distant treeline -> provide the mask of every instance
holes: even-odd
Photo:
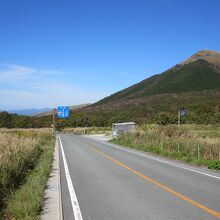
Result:
[[[174,111],[150,111],[147,107],[141,106],[140,108],[126,109],[120,109],[112,111],[87,111],[71,112],[69,119],[56,119],[56,125],[58,128],[67,127],[86,127],[95,126],[100,127],[111,126],[112,123],[119,122],[133,121],[139,124],[148,123],[153,123],[165,125],[170,124],[176,124],[178,119],[177,120],[177,116],[178,108]],[[0,127],[11,128],[33,128],[50,127],[52,123],[52,116],[32,117],[26,116],[22,116],[15,114],[10,114],[6,112],[0,112]],[[188,109],[188,115],[181,118],[181,123],[188,124],[220,124],[220,111],[219,107],[211,105],[207,105],[201,106],[195,106]]]
[[[0,127],[3,128],[35,128],[48,127],[51,125],[52,117],[52,116],[37,117],[23,116],[15,114],[10,114],[7,112],[0,112]]]
[[[95,126],[99,127],[106,126],[111,126],[112,123],[133,121],[139,124],[149,123],[154,124],[168,125],[169,124],[177,124],[178,118],[178,110],[171,112],[167,111],[149,112],[143,108],[141,109],[133,109],[129,109],[129,111],[125,110],[121,110],[105,112],[100,111],[94,112],[84,112],[72,113],[69,119],[64,121],[59,121],[58,125],[61,127],[63,126],[78,127],[86,127]],[[211,106],[204,106],[204,108],[199,107],[192,109],[188,109],[188,114],[184,117],[181,118],[181,124],[220,124],[220,111],[217,109],[211,108]]]

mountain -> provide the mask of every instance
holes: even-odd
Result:
[[[205,123],[220,123],[220,53],[212,50],[203,50],[196,53],[182,63],[177,64],[163,73],[155,75],[125,89],[109,96],[90,106],[80,109],[79,113],[83,114],[84,113],[89,120],[93,120],[92,118],[102,115],[104,119],[109,124],[116,121],[134,120],[140,123],[145,122],[159,122],[164,119],[171,123],[175,123],[178,110],[183,107],[189,109],[189,115],[185,118],[186,122]]]
[[[181,64],[178,64],[166,71],[161,74],[155,75],[136,84],[128,88],[103,99],[91,107],[99,106],[105,104],[113,103],[118,101],[122,102],[133,99],[146,97],[154,95],[169,93],[176,93],[191,92],[207,90],[220,88],[220,53],[208,50],[200,51]]]
[[[209,63],[215,65],[219,68],[220,66],[220,53],[212,50],[202,50],[193,55],[188,59],[184,62],[182,63],[185,64],[197,61],[201,59],[205,60]]]

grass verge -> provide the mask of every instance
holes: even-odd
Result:
[[[220,169],[220,136],[219,127],[208,126],[204,126],[190,125],[178,127],[174,125],[165,126],[149,125],[144,125],[146,126],[139,127],[137,132],[130,134],[126,133],[112,140],[112,142],[120,145],[125,146],[146,152],[150,152],[155,154],[190,163],[198,165],[204,165],[211,169]]]
[[[41,153],[34,167],[28,171],[28,173],[22,184],[16,190],[11,193],[8,199],[4,210],[4,214],[3,218],[9,220],[32,220],[39,219],[39,215],[41,211],[43,205],[44,195],[44,191],[48,178],[50,174],[53,157],[54,145],[54,138],[48,136],[48,138],[44,140],[40,146],[41,150]]]

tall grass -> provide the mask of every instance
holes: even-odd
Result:
[[[25,183],[20,186],[19,189],[14,192],[10,197],[6,209],[5,214],[7,220],[9,219],[14,220],[14,219],[19,220],[34,220],[40,219],[40,214],[42,210],[44,199],[44,192],[47,180],[50,174],[53,157],[54,142],[54,138],[50,136],[46,140],[41,146],[42,148],[42,152],[34,169],[29,172],[26,178]]]
[[[215,126],[189,125],[183,125],[179,127],[175,125],[164,126],[154,125],[143,125],[138,128],[138,131],[132,134],[124,134],[117,138],[112,141],[116,143],[127,146],[148,152],[152,152],[158,154],[181,160],[198,164],[209,164],[209,161],[220,160],[220,126]]]
[[[6,202],[9,195],[25,181],[25,178],[29,172],[29,171],[33,169],[37,163],[42,151],[41,145],[49,138],[52,134],[44,130],[35,130],[31,129],[23,130],[11,130],[1,129],[0,132],[0,210],[2,209]]]

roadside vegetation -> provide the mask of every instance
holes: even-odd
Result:
[[[54,142],[54,140],[49,129],[41,129],[37,130],[31,129],[24,129],[14,130],[0,129],[0,219],[37,219],[42,207],[45,185],[50,172],[52,161]]]
[[[7,112],[0,112],[0,128],[37,128],[50,127],[52,120],[52,115],[39,117],[26,116],[14,114],[11,114]]]
[[[109,125],[109,127],[79,127],[75,128],[67,127],[62,129],[62,132],[65,133],[71,133],[79,135],[90,134],[103,134],[110,135],[112,133],[112,129]]]
[[[160,155],[190,163],[207,166],[211,169],[220,169],[220,125],[182,125],[179,127],[175,125],[162,126],[160,125],[149,125],[145,124],[140,126],[139,125],[137,132],[132,134],[126,133],[112,140],[114,143],[126,146],[147,152],[152,152],[152,153]]]
[[[220,123],[220,90],[206,90],[201,92],[173,93],[160,94],[151,96],[143,97],[127,101],[125,100],[119,100],[109,104],[105,103],[98,105],[94,105],[81,109],[75,111],[71,111],[69,119],[57,119],[56,127],[61,129],[65,127],[105,127],[109,126],[113,123],[131,121],[141,124],[145,123],[165,125],[173,124],[177,124],[178,118],[178,112],[180,108],[187,108],[188,114],[180,120],[182,124],[211,124],[215,125]],[[0,127],[11,128],[33,128],[50,127],[52,123],[52,115],[39,117],[19,116],[21,115],[11,114],[4,112],[0,112]]]

